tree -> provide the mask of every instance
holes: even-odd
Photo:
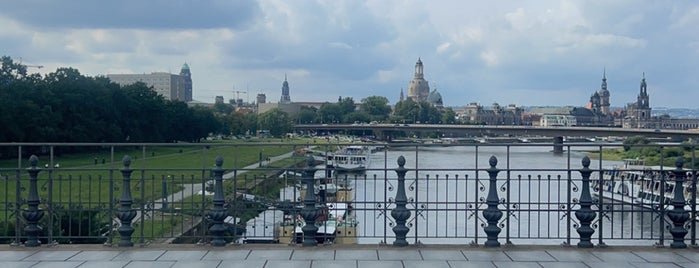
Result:
[[[370,121],[382,121],[386,120],[391,112],[391,108],[388,104],[388,98],[381,96],[371,96],[363,99],[360,107],[360,111],[364,112],[370,116]]]
[[[397,119],[401,120],[407,123],[414,123],[419,120],[418,116],[420,112],[420,108],[418,104],[411,99],[406,99],[408,100],[401,101],[396,104],[394,114],[398,117]]]
[[[285,112],[278,108],[276,108],[259,115],[258,122],[258,129],[263,130],[269,130],[270,135],[276,137],[280,137],[285,134],[289,132],[292,128],[292,123],[288,113]]]
[[[322,104],[319,110],[318,109],[318,114],[320,118],[320,123],[329,123],[342,122],[343,117],[344,113],[339,105],[326,102],[326,103]]]
[[[442,115],[442,119],[441,120],[443,124],[456,124],[456,114],[451,108],[447,108]]]
[[[370,122],[371,120],[371,116],[365,112],[361,111],[355,111],[351,113],[350,113],[345,116],[345,120],[348,122]]]
[[[318,109],[314,107],[302,106],[300,109],[299,113],[297,114],[297,118],[296,122],[300,124],[310,124],[318,122]]]

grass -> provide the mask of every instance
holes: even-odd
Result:
[[[167,193],[171,194],[182,189],[182,184],[199,183],[209,180],[210,169],[214,167],[215,158],[220,155],[224,158],[223,168],[227,170],[239,169],[259,161],[260,155],[263,159],[290,152],[296,148],[304,147],[312,142],[307,139],[285,140],[286,144],[279,144],[279,139],[269,140],[260,139],[253,142],[237,140],[233,141],[223,141],[211,144],[191,144],[171,146],[122,146],[114,147],[114,157],[111,153],[112,148],[102,148],[90,153],[68,154],[57,154],[68,149],[56,146],[52,162],[51,157],[41,156],[38,166],[43,168],[39,175],[38,184],[39,194],[43,204],[49,200],[61,204],[79,204],[83,206],[103,206],[117,200],[121,195],[122,175],[119,169],[123,168],[120,155],[132,155],[131,191],[132,196],[136,202],[147,202],[162,197],[163,180],[167,182]],[[19,177],[23,191],[20,193],[25,200],[29,185],[27,172],[23,169],[28,167],[28,160],[22,160],[22,169],[18,169],[18,160],[0,160],[0,192],[3,196],[1,201],[6,206],[15,203],[17,171],[21,172]],[[58,168],[44,168],[56,164]],[[0,214],[0,220],[7,217]],[[7,207],[1,213],[7,213]],[[114,191],[110,194],[111,186]]]

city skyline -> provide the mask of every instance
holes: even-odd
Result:
[[[612,107],[622,107],[636,99],[643,71],[646,77],[652,107],[696,107],[683,100],[698,98],[699,40],[692,26],[699,25],[699,2],[615,1],[599,2],[537,1],[487,3],[455,1],[430,2],[424,1],[269,1],[202,2],[190,5],[165,1],[100,3],[91,1],[28,1],[4,3],[0,15],[0,37],[5,41],[3,53],[26,64],[46,66],[40,72],[52,72],[58,67],[73,67],[90,76],[125,73],[178,72],[185,61],[191,66],[194,100],[213,102],[214,96],[235,97],[234,91],[248,91],[246,98],[252,101],[258,93],[265,93],[270,101],[280,99],[285,73],[288,78],[291,100],[334,101],[338,96],[352,97],[358,102],[364,97],[376,95],[386,96],[393,105],[398,99],[402,88],[406,94],[418,57],[424,62],[424,78],[444,96],[444,106],[458,106],[476,102],[486,105],[493,103],[522,105],[583,106],[599,88],[605,68]]]

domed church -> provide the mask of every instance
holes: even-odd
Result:
[[[430,90],[429,86],[428,81],[424,79],[423,64],[420,58],[419,58],[415,65],[415,70],[414,77],[411,81],[408,86],[408,98],[409,98],[416,102],[422,102],[427,101],[428,95],[430,94]]]

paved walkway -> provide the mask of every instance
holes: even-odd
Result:
[[[699,267],[699,249],[694,248],[677,250],[666,248],[642,247],[617,247],[586,249],[566,247],[513,246],[494,249],[464,246],[430,246],[395,248],[390,246],[360,245],[347,246],[339,245],[306,248],[298,246],[274,245],[255,245],[229,246],[221,248],[189,245],[178,246],[170,245],[126,248],[110,248],[97,245],[88,246],[61,245],[54,247],[28,248],[11,246],[0,246],[0,268],[27,267],[47,267],[51,268],[76,267],[84,268],[89,267],[105,268],[120,267],[178,267],[197,268],[201,267],[288,268],[326,268],[366,268],[377,267],[400,268],[423,267],[433,268],[482,267],[646,267]]]

